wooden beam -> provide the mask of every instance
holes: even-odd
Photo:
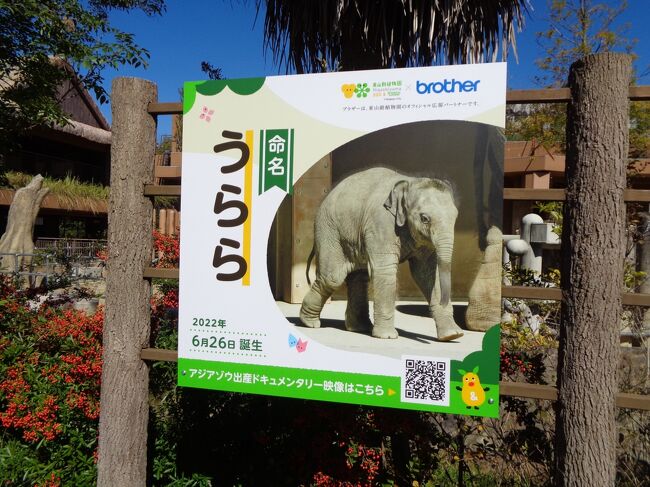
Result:
[[[499,389],[500,395],[533,399],[541,399],[554,401],[557,400],[557,390],[555,387],[544,385],[504,381],[499,382]]]
[[[516,188],[504,188],[504,200],[537,201],[564,201],[565,197],[565,189],[538,189]],[[181,192],[181,185],[145,185],[144,192],[144,196],[180,196]],[[628,189],[624,191],[624,200],[627,202],[650,202],[650,190],[632,189]]]
[[[178,358],[178,354],[177,350],[171,350],[151,348],[144,348],[141,352],[141,360],[153,361],[176,362]]]
[[[502,298],[514,298],[557,301],[562,300],[562,292],[560,288],[547,288],[527,286],[502,286]],[[650,294],[634,293],[621,293],[622,305],[639,306],[650,306]]]
[[[502,298],[515,298],[541,300],[558,301],[562,300],[562,290],[559,288],[548,288],[528,286],[502,286]],[[146,267],[143,274],[143,278],[179,279],[179,268],[162,268]],[[646,306],[650,307],[650,294],[632,293],[622,293],[622,302],[624,305],[639,306]]]
[[[634,293],[622,293],[621,297],[623,305],[640,306],[650,306],[650,294]]]
[[[73,120],[69,120],[66,125],[55,124],[52,128],[55,130],[88,140],[101,145],[110,146],[112,136],[111,131],[96,127]]]
[[[149,104],[148,109],[148,113],[152,115],[169,115],[182,114],[182,102],[154,102]]]
[[[541,189],[519,188],[504,188],[504,200],[536,201],[564,201],[565,197],[565,189]]]
[[[566,192],[565,189],[540,189],[518,188],[504,188],[504,200],[537,201],[564,201]],[[624,201],[629,202],[650,202],[650,190],[634,189],[626,189],[624,192]]]
[[[560,288],[548,288],[525,286],[502,286],[502,298],[517,298],[528,299],[547,300],[560,301],[562,298],[562,292]]]
[[[506,104],[562,103],[566,103],[570,101],[570,93],[568,88],[557,88],[555,89],[515,90],[509,90],[506,94]],[[148,112],[153,115],[167,115],[182,114],[182,103],[178,102],[170,102],[164,103],[158,102],[149,104]],[[645,101],[650,100],[650,86],[635,86],[629,88],[629,98],[633,101]]]
[[[500,395],[505,396],[532,399],[538,399],[556,401],[558,392],[556,387],[546,385],[532,384],[516,382],[500,381]],[[644,410],[650,410],[650,395],[646,395],[623,393],[616,394],[616,407]]]
[[[519,90],[508,90],[506,93],[506,103],[509,104],[558,103],[565,103],[570,101],[570,93],[568,88],[558,88],[556,89]]]
[[[633,86],[629,88],[629,94],[630,100],[635,101],[650,101],[650,84],[645,86]]]
[[[570,100],[570,93],[569,88],[557,88],[553,89],[521,90],[509,90],[506,94],[506,104],[524,104],[547,103],[568,103]],[[650,86],[634,86],[629,88],[629,99],[632,101],[646,101],[650,100]]]
[[[144,196],[180,196],[181,192],[181,185],[155,185],[144,185]]]
[[[143,277],[148,279],[152,278],[169,279],[179,279],[179,268],[162,268],[146,267],[144,270]]]
[[[616,405],[620,408],[625,408],[645,410],[650,410],[650,395],[643,395],[624,393],[619,392],[616,397]]]
[[[627,202],[650,202],[650,190],[630,189],[626,189],[624,192],[624,200]]]
[[[164,178],[181,178],[181,167],[176,165],[169,166],[155,166],[155,177],[163,179]]]

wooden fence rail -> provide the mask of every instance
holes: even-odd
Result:
[[[502,288],[502,297],[507,298],[516,298],[553,301],[560,301],[562,298],[562,290],[559,288],[549,288],[528,286],[516,286],[504,285]],[[145,267],[144,274],[144,278],[174,279],[178,279],[179,275],[179,268],[165,268]],[[625,305],[650,307],[650,294],[634,293],[621,293],[622,303]]]
[[[568,103],[570,100],[570,92],[569,88],[558,88],[556,89],[522,90],[509,90],[506,94],[506,104],[533,104],[556,103]],[[149,104],[148,112],[153,115],[171,115],[182,114],[182,103],[178,102],[154,102]],[[650,100],[650,86],[633,86],[629,88],[629,97],[630,101],[646,101]]]
[[[506,93],[506,104],[521,104],[566,103],[570,101],[570,92],[568,88],[528,90],[511,90]],[[511,382],[500,382],[501,395],[508,396],[556,401],[557,397],[557,388],[545,385]],[[523,201],[565,201],[566,189],[544,189],[504,188],[504,199]],[[516,298],[558,301],[562,299],[562,290],[558,288],[549,288],[518,286],[502,286],[502,294],[503,298]],[[618,393],[616,403],[618,407],[650,410],[650,396],[633,394]],[[148,107],[148,112],[152,115],[176,115],[182,113],[182,104],[177,102],[151,102]],[[141,354],[142,361],[177,361],[177,351],[151,348],[144,348]],[[181,196],[181,185],[157,185],[149,184],[144,187],[144,196]],[[149,279],[155,278],[178,279],[179,273],[178,268],[160,268],[146,267],[143,277]],[[621,297],[623,305],[650,306],[650,294],[630,293],[622,293]],[[650,202],[650,190],[627,189],[624,193],[624,201],[629,202]],[[650,85],[629,88],[629,100],[634,101],[650,101]]]
[[[557,388],[549,385],[533,384],[517,382],[503,381],[499,381],[500,395],[530,399],[537,399],[555,401],[557,400]],[[650,396],[624,393],[617,393],[617,407],[644,410],[650,410]],[[177,351],[173,350],[150,348],[146,348],[141,351],[141,359],[147,361],[155,361],[176,362],[178,357]]]
[[[521,188],[504,188],[504,200],[533,201],[565,201],[566,189],[543,189]],[[181,185],[152,185],[145,185],[144,192],[144,196],[161,196],[180,197],[181,189]],[[624,201],[629,202],[650,202],[650,190],[634,189],[626,189],[624,192]]]

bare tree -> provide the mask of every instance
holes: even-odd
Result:
[[[35,222],[43,199],[50,190],[42,187],[44,178],[39,174],[32,179],[28,185],[17,190],[12,201],[8,214],[7,226],[5,232],[0,239],[0,253],[15,254],[31,254],[34,250],[33,234]],[[4,255],[0,260],[0,268],[12,270],[16,262],[13,255]],[[25,256],[21,256],[17,262],[20,268],[25,262]]]

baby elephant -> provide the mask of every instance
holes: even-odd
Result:
[[[380,338],[398,338],[394,324],[394,310],[397,286],[397,270],[399,262],[408,261],[413,278],[428,301],[430,315],[436,322],[438,340],[448,341],[464,335],[453,319],[453,309],[450,303],[451,277],[451,263],[454,240],[454,226],[458,214],[451,187],[447,182],[435,179],[410,177],[385,168],[373,168],[353,175],[340,182],[322,202],[315,219],[315,243],[308,265],[315,253],[318,260],[317,277],[301,305],[300,319],[307,327],[320,327],[320,312],[329,296],[346,281],[348,290],[348,301],[345,318],[346,328],[351,331],[372,331],[372,336]],[[372,278],[374,298],[374,327],[369,318],[368,286]]]

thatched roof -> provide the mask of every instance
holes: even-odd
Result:
[[[57,94],[59,103],[69,118],[69,123],[65,125],[56,124],[47,128],[47,129],[81,138],[88,141],[104,145],[110,145],[111,141],[110,125],[95,102],[86,89],[82,86],[72,68],[68,63],[58,57],[50,57],[51,63],[67,71],[71,76],[59,86]],[[13,71],[0,79],[0,90],[6,90],[21,82],[20,71]]]

